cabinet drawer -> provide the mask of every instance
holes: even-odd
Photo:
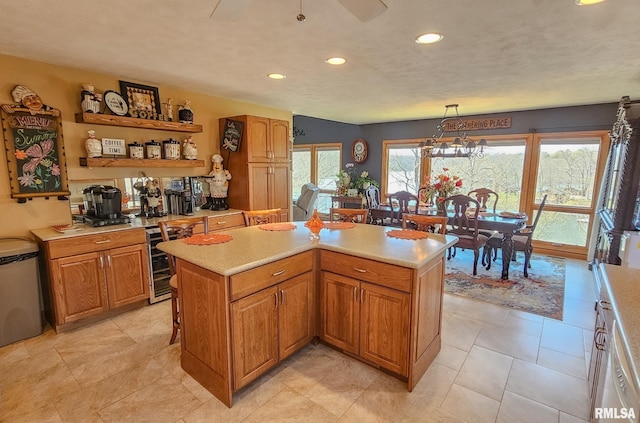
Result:
[[[85,235],[49,241],[48,244],[49,257],[50,259],[98,251],[135,244],[146,243],[146,235],[144,229],[133,229],[131,230],[117,231],[91,235]]]
[[[313,266],[313,251],[308,251],[255,268],[230,277],[230,281],[231,301],[233,301],[303,273],[312,270]]]
[[[411,269],[394,265],[334,252],[321,250],[321,269],[334,273],[384,286],[406,292],[411,293],[413,272]]]
[[[244,219],[242,213],[236,213],[238,214],[233,214],[222,216],[209,217],[208,225],[209,227],[209,231],[215,231],[234,227],[238,227],[245,226]]]

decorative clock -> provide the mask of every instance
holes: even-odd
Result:
[[[365,161],[367,157],[367,142],[363,139],[355,139],[352,145],[352,160],[356,163],[361,163]]]

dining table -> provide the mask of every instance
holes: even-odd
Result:
[[[490,212],[478,212],[478,230],[493,231],[503,234],[501,247],[502,253],[502,270],[501,279],[506,280],[509,278],[509,269],[511,260],[513,253],[513,236],[515,232],[525,226],[528,220],[528,216],[524,213],[505,211],[497,211],[496,213]],[[432,215],[436,215],[437,211],[434,207],[420,206],[418,210],[418,214]]]

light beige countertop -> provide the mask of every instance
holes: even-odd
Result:
[[[623,337],[623,343],[628,349],[627,356],[631,358],[632,371],[634,372],[634,378],[636,382],[636,386],[640,386],[639,370],[640,368],[640,269],[636,269],[628,267],[606,264],[600,264],[604,278],[604,287],[610,294],[611,305]]]
[[[130,223],[126,224],[112,225],[95,227],[81,223],[75,223],[74,230],[66,232],[60,232],[54,229],[50,226],[31,230],[32,234],[42,241],[48,241],[85,235],[90,235],[111,232],[140,228],[147,228],[157,226],[158,222],[182,218],[188,218],[204,216],[222,216],[241,213],[240,210],[231,209],[224,211],[198,210],[193,214],[188,216],[182,215],[168,215],[163,217],[149,218],[137,217],[133,216]]]
[[[356,223],[356,227],[348,229],[322,229],[319,240],[310,241],[309,236],[310,232],[303,222],[295,222],[296,229],[288,231],[267,231],[255,226],[231,229],[218,232],[231,235],[234,239],[225,243],[209,245],[187,245],[183,239],[160,243],[156,246],[163,251],[206,269],[225,276],[231,275],[309,250],[317,248],[343,253],[410,268],[420,268],[457,242],[457,237],[429,233],[429,238],[417,240],[407,240],[388,237],[385,233],[398,228]]]

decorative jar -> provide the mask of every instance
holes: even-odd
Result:
[[[180,142],[176,140],[171,139],[163,141],[164,157],[165,159],[174,160],[180,160]]]
[[[129,157],[135,159],[144,159],[144,146],[140,144],[137,143],[137,141],[133,141],[135,142],[129,144]]]
[[[145,142],[147,159],[161,159],[162,155],[161,154],[161,148],[160,143],[155,141],[156,140],[152,140],[146,143]]]
[[[95,138],[95,130],[88,130],[88,137],[85,141],[85,147],[87,154],[87,158],[97,158],[102,156],[102,145],[101,141]]]

